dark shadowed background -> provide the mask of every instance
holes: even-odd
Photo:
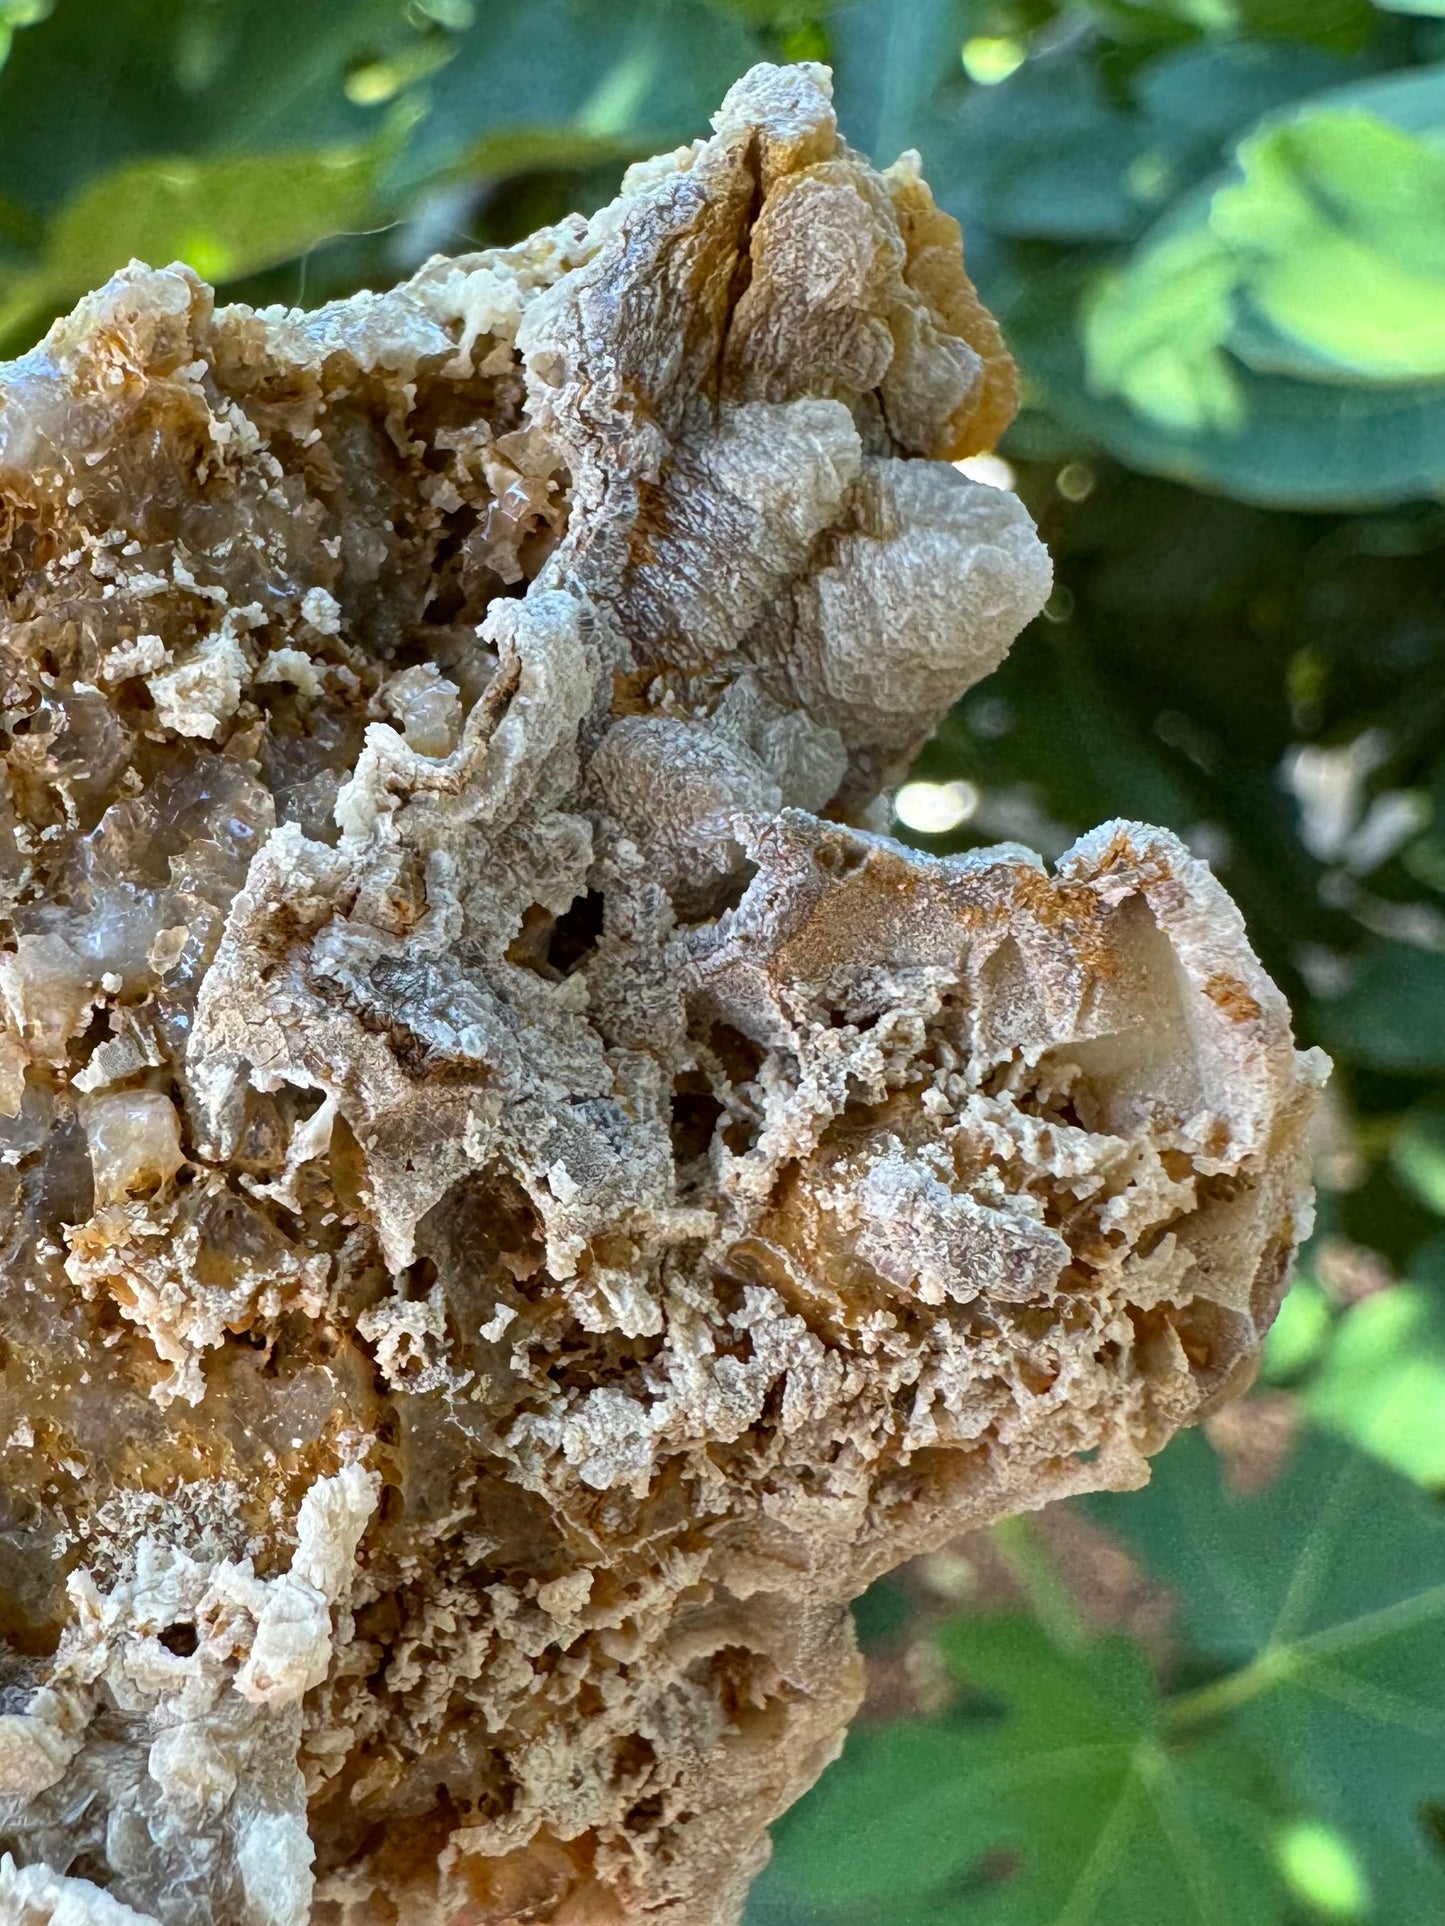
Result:
[[[1445,1922],[1445,529],[1445,0],[376,0],[0,0],[0,354],[21,353],[74,298],[131,258],[186,260],[234,299],[307,304],[400,278],[429,254],[503,241],[610,196],[627,161],[694,137],[737,74],[760,57],[831,61],[844,131],[883,164],[911,145],[965,232],[969,267],[1020,358],[1026,406],[1000,452],[969,471],[1020,488],[1057,560],[1054,597],[1003,668],[949,717],[898,799],[898,833],[936,851],[1016,838],[1056,856],[1080,830],[1117,814],[1173,827],[1227,882],[1307,1041],[1325,1044],[1338,1066],[1316,1145],[1320,1216],[1250,1400],[1164,1454],[1148,1492],[1069,1507],[962,1541],[874,1589],[858,1610],[870,1662],[870,1699],[843,1759],[781,1827],[748,1926],[1261,1926]]]

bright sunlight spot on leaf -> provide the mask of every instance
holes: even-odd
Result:
[[[346,77],[344,89],[347,98],[355,105],[366,106],[380,104],[393,97],[404,84],[404,77],[396,62],[371,61],[356,68]]]
[[[1329,1920],[1350,1920],[1362,1915],[1369,1901],[1368,1887],[1356,1858],[1345,1838],[1334,1829],[1320,1823],[1302,1822],[1289,1828],[1279,1840],[1279,1859],[1286,1882],[1294,1894]]]
[[[407,49],[393,58],[362,61],[349,70],[344,83],[344,92],[352,104],[363,107],[380,105],[394,98],[406,88],[423,79],[446,63],[452,52],[451,44],[436,36]]]
[[[177,246],[177,254],[205,279],[215,282],[223,280],[234,271],[234,253],[214,235],[200,231],[182,237]]]
[[[976,36],[964,43],[961,53],[962,66],[969,78],[978,84],[988,86],[997,85],[1014,73],[1024,61],[1027,51],[1025,43],[1016,36]]]
[[[908,828],[921,833],[937,835],[947,834],[968,821],[977,809],[980,800],[978,790],[967,781],[955,780],[942,783],[920,781],[905,783],[898,792],[894,805],[896,818]]]

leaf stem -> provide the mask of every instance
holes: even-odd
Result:
[[[1266,1650],[1246,1666],[1207,1685],[1167,1700],[1162,1708],[1162,1725],[1167,1732],[1176,1733],[1214,1720],[1268,1691],[1283,1680],[1296,1665],[1296,1653],[1292,1647],[1283,1646]]]
[[[1322,1659],[1360,1649],[1445,1614],[1445,1584],[1296,1640],[1268,1646],[1248,1665],[1208,1685],[1166,1701],[1161,1711],[1165,1731],[1176,1732],[1207,1722],[1268,1691],[1291,1676],[1307,1672]]]
[[[997,1521],[990,1533],[991,1542],[1009,1572],[1022,1591],[1035,1620],[1053,1644],[1063,1651],[1078,1651],[1088,1640],[1088,1631],[1071,1594],[1048,1551],[1041,1542],[1032,1519],[1025,1514]]]

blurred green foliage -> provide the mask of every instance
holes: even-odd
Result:
[[[866,1728],[780,1832],[748,1926],[966,1926],[973,1921],[1425,1926],[1445,1912],[1445,636],[1445,0],[385,0],[0,0],[0,350],[18,353],[82,291],[131,257],[186,259],[235,299],[308,303],[398,278],[431,252],[499,242],[611,194],[626,161],[696,136],[731,81],[756,58],[829,59],[845,131],[883,162],[915,145],[943,202],[964,221],[970,267],[1021,359],[1025,408],[1003,451],[1056,556],[1050,606],[999,672],[949,716],[915,773],[965,799],[935,851],[1014,836],[1056,855],[1077,832],[1115,814],[1167,823],[1219,870],[1297,1013],[1302,1040],[1328,1046],[1337,1067],[1320,1147],[1321,1219],[1264,1361],[1267,1387],[1306,1422],[1284,1474],[1253,1498],[1232,1494],[1200,1438],[1166,1452],[1149,1489],[1092,1510],[1175,1599],[1172,1658],[1081,1633],[1061,1582],[1033,1584],[1030,1617],[954,1619],[936,1641],[951,1696],[941,1712]],[[911,1637],[908,1591],[888,1584],[859,1613],[870,1642],[886,1653]]]
[[[1445,1864],[1427,1819],[1439,1790],[1440,1679],[1445,1667],[1445,1519],[1410,1484],[1323,1436],[1310,1439],[1279,1478],[1251,1497],[1231,1491],[1203,1438],[1178,1440],[1145,1493],[1092,1500],[1089,1505],[1179,1597],[1181,1649],[1161,1684],[1140,1646],[1124,1636],[1058,1638],[1027,1618],[955,1617],[935,1639],[953,1692],[943,1712],[855,1730],[840,1762],[778,1828],[778,1854],[753,1895],[753,1926],[947,1926],[976,1920],[980,1926],[1185,1926],[1268,1926],[1309,1917],[1424,1922],[1445,1916]]]

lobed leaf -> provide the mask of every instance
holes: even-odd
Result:
[[[1212,1742],[1183,1755],[1164,1742],[1147,1661],[1132,1640],[1112,1637],[1080,1652],[1060,1652],[1031,1620],[1006,1617],[955,1621],[939,1640],[945,1661],[959,1683],[995,1709],[900,1724],[852,1736],[842,1760],[778,1830],[777,1861],[749,1919],[766,1919],[777,1902],[823,1909],[800,1917],[851,1922],[905,1918],[922,1926],[977,1920],[992,1926],[1034,1926],[1041,1920],[1144,1926],[1166,1916],[1207,1926],[1275,1920],[1279,1885],[1269,1857],[1269,1823],[1240,1792],[1253,1769],[1231,1764]]]
[[[1328,1826],[1355,1851],[1379,1921],[1423,1920],[1445,1914],[1445,1861],[1427,1820],[1445,1785],[1445,1520],[1402,1478],[1320,1432],[1302,1439],[1284,1473],[1256,1496],[1234,1492],[1202,1437],[1186,1434],[1161,1459],[1149,1488],[1126,1499],[1099,1497],[1089,1507],[1136,1550],[1152,1573],[1178,1590],[1182,1631],[1199,1654],[1227,1670],[1216,1683],[1170,1707],[1175,1731],[1227,1719],[1231,1734],[1272,1762],[1283,1791],[1309,1819]]]

